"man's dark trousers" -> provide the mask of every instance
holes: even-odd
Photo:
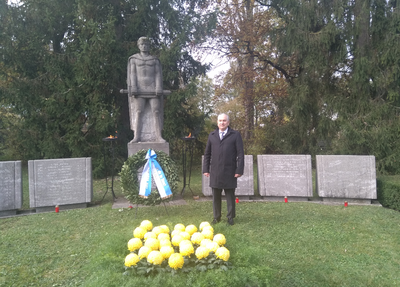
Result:
[[[222,191],[223,189],[216,188],[212,188],[213,198],[213,211],[214,219],[215,219],[219,221],[221,218],[221,209]],[[235,218],[235,189],[224,189],[225,193],[225,197],[227,202],[227,219],[231,219]]]

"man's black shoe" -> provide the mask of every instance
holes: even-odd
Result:
[[[232,218],[229,218],[228,221],[229,226],[230,225],[234,225],[234,222]]]
[[[220,220],[220,219],[214,219],[212,222],[212,224],[216,224],[221,221]]]

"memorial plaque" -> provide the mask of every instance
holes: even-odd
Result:
[[[316,155],[317,173],[317,191],[319,196],[323,198],[357,199],[366,199],[371,200],[377,198],[376,183],[375,156],[339,155]]]
[[[0,162],[0,215],[9,215],[16,214],[16,210],[22,208],[22,168],[21,161],[8,161],[6,162]]]
[[[29,184],[30,208],[47,207],[53,207],[57,205],[74,205],[85,204],[92,201],[93,194],[92,181],[92,171],[91,158],[72,158],[68,159],[33,160],[28,162],[29,176]]]
[[[312,174],[311,155],[257,155],[258,179],[258,184],[259,194],[264,197],[284,197],[284,196],[296,198],[306,197],[307,199],[313,196],[312,183]]]
[[[244,174],[238,178],[237,183],[237,187],[235,193],[236,196],[242,196],[247,197],[254,196],[254,190],[253,159],[253,155],[245,155]],[[210,178],[202,175],[202,192],[204,196],[212,196],[212,190],[209,186],[210,182]],[[202,156],[202,165],[203,163],[204,156]],[[224,191],[223,194],[224,196]]]

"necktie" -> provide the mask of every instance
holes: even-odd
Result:
[[[222,140],[224,136],[224,132],[220,132],[220,139]]]

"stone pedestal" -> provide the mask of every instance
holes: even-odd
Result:
[[[163,143],[153,142],[139,142],[137,143],[128,143],[127,147],[128,149],[128,156],[131,156],[135,154],[139,151],[143,149],[147,151],[149,149],[151,149],[155,151],[162,151],[169,155],[169,143],[167,142]]]

